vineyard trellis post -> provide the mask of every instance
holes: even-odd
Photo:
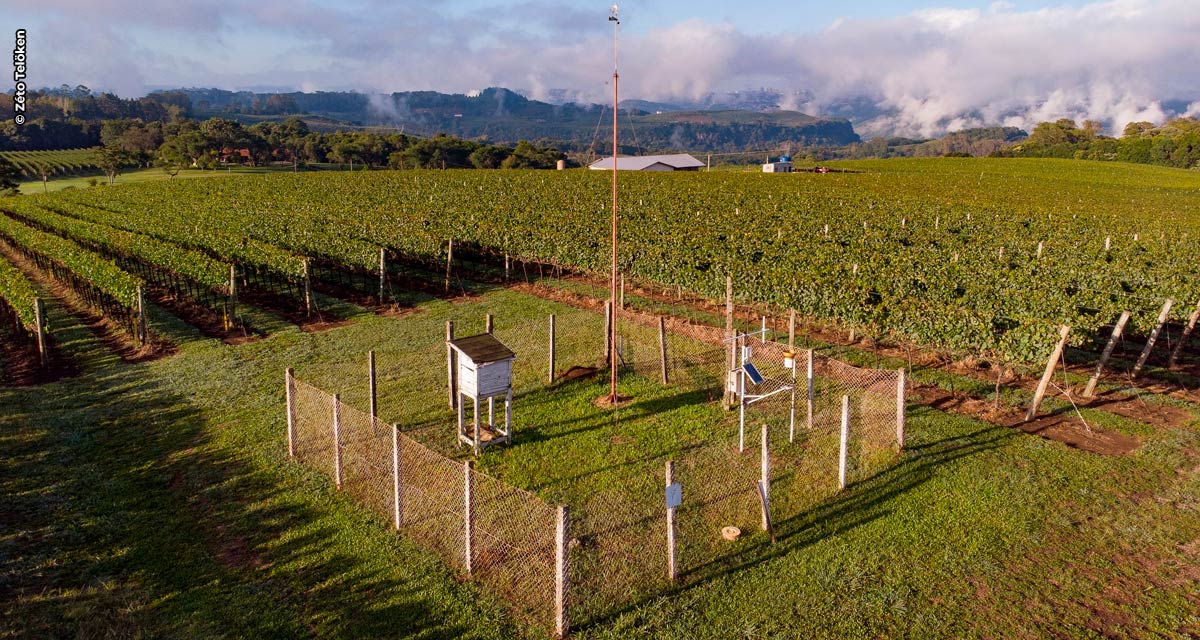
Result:
[[[378,297],[380,306],[384,304],[386,276],[386,258],[385,253],[386,249],[384,247],[380,247],[379,254],[379,292]]]
[[[289,367],[285,370],[285,389],[287,417],[287,432],[288,452],[289,458],[295,458],[296,407],[295,400],[295,387],[294,372],[293,368]]]
[[[451,275],[453,255],[453,240],[451,237],[447,242],[447,256],[445,276],[444,287],[444,292],[448,295],[450,291]]]
[[[494,330],[494,317],[492,313],[487,313],[485,320],[485,332],[488,334],[493,334]]]
[[[1191,314],[1178,342],[1172,351],[1168,361],[1168,367],[1172,368],[1176,366],[1179,357],[1189,340],[1200,318],[1200,302],[1198,302],[1196,308]]]
[[[789,309],[788,340],[788,344],[789,350],[794,350],[795,346],[796,312],[795,314],[795,309]]]
[[[1026,422],[1031,421],[1036,416],[1050,383],[1052,377],[1064,349],[1071,327],[1064,324],[1060,329],[1060,338],[1053,350],[1035,393],[1034,398],[1025,418]]]
[[[35,327],[37,346],[41,366],[45,367],[47,363],[46,332],[45,327],[46,323],[43,303],[41,298],[34,298],[34,307]]]
[[[145,312],[144,290],[140,285],[137,289],[137,296],[136,305],[138,321],[137,329],[138,331],[138,338],[143,346],[149,343],[147,322]]]
[[[1126,325],[1130,318],[1131,312],[1126,309],[1121,315],[1113,329],[1110,339],[1103,350],[1098,363],[1096,369],[1090,378],[1083,393],[1083,398],[1089,398],[1093,397],[1098,381],[1122,334]]]
[[[1155,328],[1153,329],[1143,350],[1133,370],[1132,375],[1137,377],[1146,364],[1157,341],[1157,340],[1164,328],[1174,301],[1168,298],[1165,302],[1159,314]]]
[[[311,262],[310,258],[306,257],[302,259],[302,274],[305,310],[307,316],[312,316],[312,297],[311,276],[310,272],[311,266]]]
[[[236,276],[236,266],[231,263],[230,268],[228,290],[230,311],[229,309],[229,318],[232,326],[237,326],[237,299]]]

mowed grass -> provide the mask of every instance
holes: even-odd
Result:
[[[174,357],[134,366],[117,361],[55,304],[48,309],[60,340],[86,367],[82,377],[34,389],[0,389],[0,637],[537,637],[540,631],[510,617],[503,603],[336,491],[325,475],[287,460],[284,434],[283,369],[366,408],[366,351],[375,349],[379,359],[381,416],[453,454],[442,367],[444,322],[454,318],[462,336],[495,312],[498,335],[533,341],[546,313],[558,313],[560,339],[591,321],[581,312],[509,291],[492,291],[468,302],[427,301],[405,318],[380,317],[340,304],[352,323],[323,333],[304,333],[280,323],[265,340],[238,346],[217,344],[157,310],[153,320],[182,346]],[[651,590],[610,607],[591,606],[576,635],[602,638],[999,637],[1186,636],[1200,634],[1200,441],[1195,426],[1146,432],[1144,445],[1130,457],[1106,458],[968,419],[914,406],[910,412],[909,447],[896,465],[856,483],[843,494],[782,519],[775,546],[746,522],[748,536],[714,566],[685,565],[684,586],[667,594]],[[514,408],[518,444],[485,452],[478,468],[556,503],[579,504],[592,498],[661,487],[662,459],[687,457],[686,447],[703,442],[734,442],[737,418],[714,407],[707,396],[632,378],[622,384],[634,400],[616,416],[590,404],[607,389],[604,380],[579,381],[543,390],[530,379]],[[582,343],[563,347],[559,369],[599,358]],[[424,384],[406,371],[439,371]]]

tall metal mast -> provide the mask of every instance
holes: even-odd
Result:
[[[617,133],[618,86],[617,55],[618,32],[620,23],[618,16],[618,6],[614,3],[608,20],[614,24],[614,45],[613,49],[614,65],[612,80],[613,87],[612,168],[612,205],[611,254],[610,303],[611,314],[609,343],[610,349],[609,355],[611,380],[609,400],[614,406],[618,401],[617,383],[618,369],[617,332],[618,301],[617,294],[617,157],[618,150]]]

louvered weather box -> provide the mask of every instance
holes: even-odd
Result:
[[[516,354],[491,334],[484,334],[450,340],[448,344],[455,351],[457,362],[458,400],[458,438],[461,443],[471,446],[477,455],[483,447],[499,443],[511,443],[512,365]],[[494,418],[495,400],[498,396],[504,399],[503,425],[496,425]],[[473,400],[470,430],[466,422],[464,397]],[[487,400],[487,423],[480,423],[480,404],[481,400]]]

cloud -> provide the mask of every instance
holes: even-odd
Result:
[[[1098,120],[1117,133],[1130,121],[1169,118],[1165,100],[1184,100],[1195,114],[1200,104],[1200,4],[1194,0],[1107,0],[1023,11],[1002,0],[981,9],[928,9],[893,18],[843,19],[812,33],[749,34],[730,24],[694,18],[630,32],[637,15],[629,15],[620,37],[621,96],[653,100],[698,99],[710,93],[770,86],[784,91],[784,105],[819,115],[844,112],[847,104],[866,105],[872,117],[855,125],[866,134],[930,136],[965,127],[1004,124],[1028,128],[1040,121],[1063,117]],[[496,85],[525,90],[537,98],[564,94],[604,103],[611,96],[612,41],[605,10],[582,11],[544,0],[479,0],[469,12],[448,2],[423,3],[352,0],[337,5],[313,0],[230,3],[206,0],[182,4],[135,3],[131,0],[45,0],[38,5],[43,18],[33,36],[47,44],[38,62],[42,84],[81,83],[135,95],[145,86],[218,86],[287,85],[321,90],[354,89],[384,92],[426,89],[463,92]],[[84,10],[89,17],[85,24],[73,18]]]

